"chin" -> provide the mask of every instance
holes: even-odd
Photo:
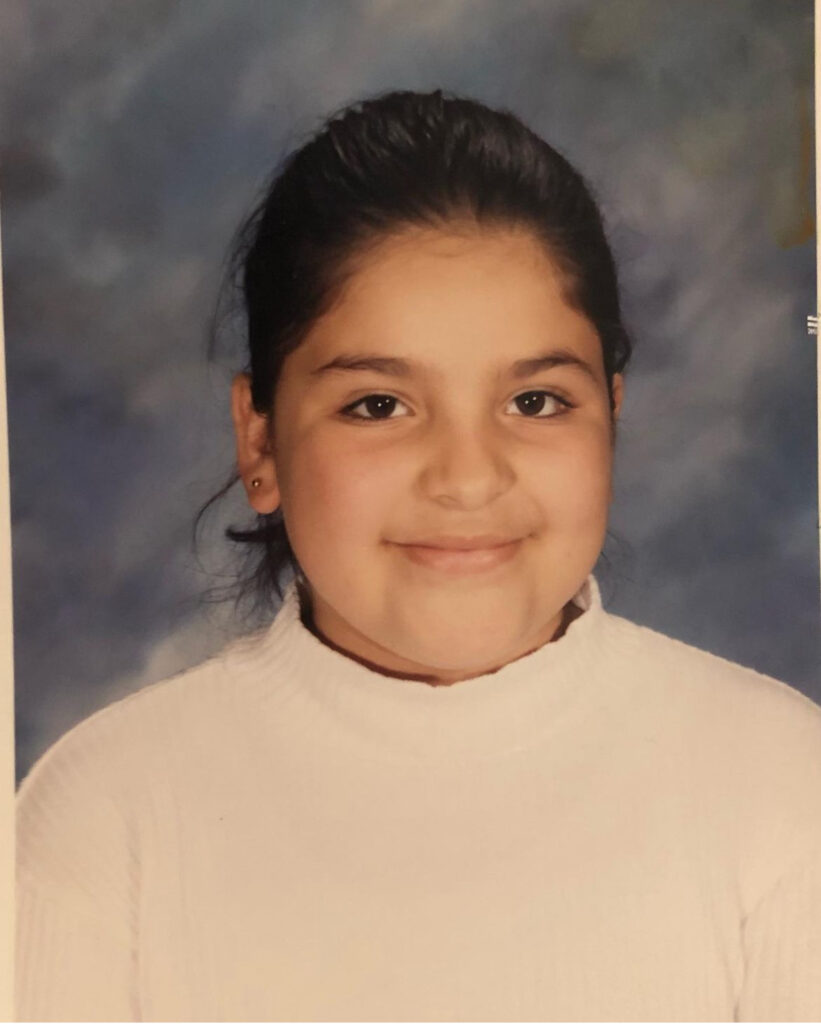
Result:
[[[389,648],[402,657],[419,665],[429,666],[432,671],[462,672],[475,675],[500,666],[535,649],[548,640],[552,622],[575,592],[572,588],[568,598],[559,592],[548,599],[542,595],[534,596],[528,587],[512,593],[502,588],[484,592],[475,587],[473,594],[460,602],[458,610],[453,608],[451,601],[433,599],[429,602],[413,602],[411,607],[392,608],[390,616],[382,621],[385,636],[392,636]]]
[[[450,682],[477,677],[497,670],[520,656],[524,651],[512,652],[497,649],[480,652],[471,652],[467,658],[462,651],[459,657],[454,657],[452,650],[449,657],[446,651],[430,651],[427,658],[420,656],[419,662],[422,671],[435,675],[447,676],[446,682]]]
[[[462,638],[458,628],[434,638],[417,636],[398,643],[393,648],[396,653],[431,672],[457,673],[466,677],[482,674],[488,670],[497,668],[523,654],[528,647],[526,638],[517,636],[478,636],[476,626],[471,626]]]

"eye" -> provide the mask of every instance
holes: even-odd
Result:
[[[386,394],[371,394],[341,409],[342,414],[354,419],[369,420],[382,420],[394,418],[401,418],[392,415],[398,405],[407,408],[397,397]],[[356,412],[360,407],[364,407],[365,413]]]
[[[526,418],[548,418],[558,415],[573,407],[570,402],[548,391],[542,390],[532,390],[523,393],[512,399],[505,411],[510,411],[510,406],[514,405]]]
[[[522,415],[528,418],[550,418],[556,416],[573,407],[570,402],[549,391],[538,389],[525,392],[512,399],[505,411],[510,411],[510,406],[514,405]],[[341,413],[349,418],[372,421],[401,418],[408,413],[394,415],[398,408],[408,409],[403,402],[394,396],[387,394],[375,393],[362,398],[342,409]]]

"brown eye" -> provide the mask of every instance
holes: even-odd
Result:
[[[395,396],[384,394],[369,395],[346,407],[342,410],[343,414],[355,419],[376,420],[383,420],[397,417],[392,415],[396,408],[403,405]],[[364,407],[365,413],[355,411]]]
[[[521,394],[512,399],[510,404],[515,406],[522,415],[529,418],[548,418],[560,414],[566,409],[571,408],[570,403],[545,390],[532,390]]]

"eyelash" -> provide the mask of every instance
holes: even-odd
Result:
[[[365,422],[384,422],[402,417],[389,416],[385,417],[361,416],[352,411],[371,398],[393,399],[398,402],[402,401],[395,396],[385,393],[371,393],[346,406],[341,410],[341,414],[349,418]],[[520,398],[531,395],[544,395],[558,403],[562,410],[547,416],[531,416],[521,415],[522,419],[539,419],[543,420],[556,418],[574,407],[572,403],[554,392],[544,389],[530,389],[515,396],[509,401],[513,402]]]

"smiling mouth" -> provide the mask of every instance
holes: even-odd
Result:
[[[522,542],[521,538],[516,540],[473,547],[463,547],[464,542],[455,542],[458,546],[445,546],[425,544],[396,544],[408,559],[416,564],[444,572],[459,574],[467,574],[484,572],[509,562],[517,554]]]

